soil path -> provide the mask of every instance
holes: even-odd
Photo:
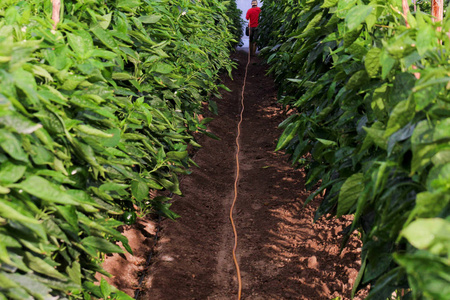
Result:
[[[320,199],[303,209],[303,203],[309,194],[304,189],[305,171],[292,168],[283,154],[273,152],[281,131],[276,126],[286,118],[276,99],[276,90],[272,78],[264,76],[266,68],[257,57],[251,59],[245,96],[245,109],[242,127],[240,160],[241,170],[235,216],[238,234],[238,245],[237,254],[241,269],[243,286],[243,299],[330,299],[338,296],[349,300],[352,283],[359,268],[358,256],[360,244],[356,238],[352,238],[347,249],[340,253],[341,231],[349,223],[349,219],[333,220],[321,220],[313,225],[313,213]],[[148,270],[144,270],[145,255],[139,258],[123,255],[115,263],[112,257],[104,267],[116,275],[112,282],[132,296],[139,272],[146,271],[139,299],[237,299],[237,280],[231,253],[234,239],[228,216],[232,200],[235,171],[235,140],[240,108],[240,95],[247,58],[246,52],[237,52],[234,56],[240,67],[233,72],[234,81],[225,77],[223,83],[233,91],[223,93],[223,99],[217,100],[220,114],[209,124],[209,130],[222,139],[218,141],[202,136],[199,141],[202,146],[194,158],[200,168],[193,168],[193,173],[183,178],[181,186],[184,196],[174,198],[173,211],[183,216],[176,221],[164,220],[162,224],[161,237],[153,251],[155,255]],[[153,244],[154,224],[141,219],[136,226],[124,228],[136,252],[149,252]],[[135,265],[127,272],[126,265],[131,260]]]

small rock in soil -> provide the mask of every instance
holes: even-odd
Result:
[[[308,258],[308,263],[307,261],[308,268],[314,269],[318,268],[318,264],[319,266],[316,256],[313,256]]]

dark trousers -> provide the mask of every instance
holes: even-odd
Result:
[[[251,27],[250,30],[250,42],[256,42],[256,41],[258,37],[258,27]]]

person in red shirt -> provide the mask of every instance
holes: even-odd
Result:
[[[250,54],[254,56],[256,52],[256,40],[258,36],[259,15],[261,11],[261,10],[258,6],[258,1],[254,0],[251,3],[252,7],[247,11],[246,18],[246,19],[251,21],[249,23],[250,31],[250,44],[249,46]]]

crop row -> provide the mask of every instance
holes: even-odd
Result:
[[[229,58],[230,51],[240,38],[231,33],[240,22],[235,2],[170,0],[61,1],[61,12],[53,9],[52,1],[26,1],[4,0],[0,4],[0,299],[84,299],[99,298],[130,299],[126,294],[110,286],[103,279],[100,285],[94,285],[96,272],[108,275],[100,266],[105,253],[131,251],[127,239],[115,229],[125,221],[134,221],[136,208],[140,213],[157,212],[172,218],[178,217],[170,209],[166,197],[149,198],[149,190],[166,190],[180,195],[178,174],[189,174],[189,166],[194,164],[188,155],[188,146],[200,147],[192,136],[192,132],[205,132],[205,121],[198,121],[203,104],[212,95],[218,96],[218,74],[224,69],[231,71],[233,64]],[[208,101],[211,110],[217,110],[214,101]],[[58,25],[51,19],[59,16]]]
[[[345,214],[354,214],[353,224],[345,230],[347,238],[355,229],[359,230],[363,242],[361,268],[352,293],[370,284],[370,293],[367,299],[390,299],[393,294],[405,299],[450,299],[450,94],[450,40],[447,34],[450,29],[450,17],[448,13],[441,22],[431,16],[429,11],[421,11],[421,5],[402,8],[402,1],[394,0],[381,1],[337,0],[277,1],[265,0],[262,12],[260,43],[264,48],[262,52],[279,87],[279,102],[295,112],[279,126],[285,129],[276,147],[290,153],[293,165],[308,166],[307,186],[313,188],[320,184],[308,200],[325,191],[325,196],[315,218],[330,214],[340,217]]]

